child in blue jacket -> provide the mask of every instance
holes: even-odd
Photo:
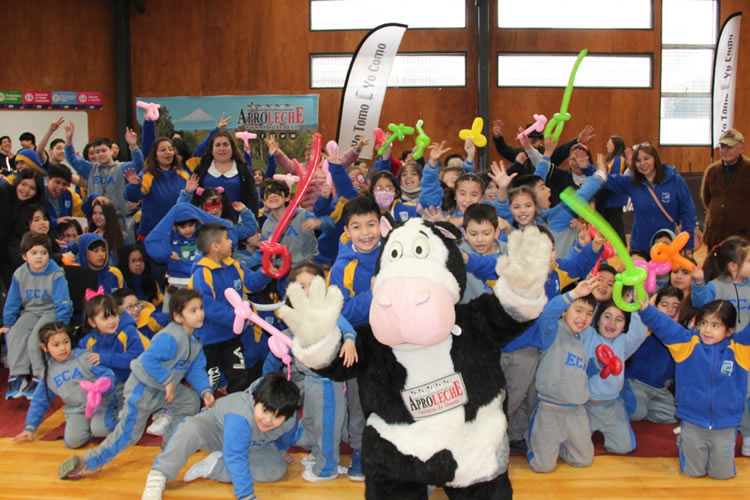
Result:
[[[88,267],[97,272],[97,286],[103,287],[104,293],[108,294],[124,286],[124,279],[121,271],[116,267],[109,265],[109,249],[106,241],[101,235],[94,233],[86,233],[79,238],[79,243],[78,262],[83,267]]]
[[[680,467],[683,473],[692,477],[709,476],[716,479],[728,479],[736,475],[734,456],[737,432],[745,406],[750,364],[750,327],[733,336],[737,313],[734,306],[726,300],[715,300],[705,305],[699,312],[696,318],[697,330],[689,330],[676,323],[665,314],[645,302],[641,303],[641,317],[652,333],[662,340],[669,350],[676,363],[676,390],[677,416],[682,422],[678,443],[680,454]]]
[[[202,225],[197,232],[196,244],[204,257],[196,263],[188,286],[201,294],[206,312],[206,319],[203,325],[196,333],[203,344],[206,357],[209,376],[213,387],[217,389],[221,374],[225,376],[228,381],[227,391],[231,393],[246,389],[252,380],[261,374],[263,360],[268,352],[267,341],[263,335],[255,345],[244,343],[240,337],[233,332],[234,310],[225,297],[224,290],[233,287],[241,296],[252,291],[260,290],[270,282],[270,278],[259,272],[249,272],[232,258],[232,241],[227,237],[228,229],[223,223],[210,222]],[[253,329],[247,326],[242,335],[254,336]],[[253,347],[249,351],[246,347]]]

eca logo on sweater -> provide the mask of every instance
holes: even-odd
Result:
[[[725,360],[722,364],[720,372],[724,375],[728,376],[732,376],[731,375],[733,371],[733,365],[734,365],[733,361],[729,360]]]
[[[23,291],[25,292],[26,300],[41,299],[52,300],[52,297],[47,289],[27,289]]]

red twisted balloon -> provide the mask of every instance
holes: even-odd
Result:
[[[596,347],[595,352],[598,360],[604,365],[600,373],[601,378],[606,378],[611,374],[617,376],[622,372],[623,366],[621,359],[615,355],[613,350],[607,344],[601,344]]]
[[[307,172],[298,187],[295,194],[273,232],[269,240],[262,242],[259,247],[263,253],[262,266],[265,273],[272,278],[279,279],[287,274],[291,265],[291,257],[287,247],[279,243],[297,209],[301,202],[303,196],[309,187],[311,183],[318,165],[321,153],[322,137],[320,133],[315,133],[313,137],[312,155]],[[281,256],[282,262],[281,266],[276,270],[272,265],[272,260],[276,255]],[[296,160],[293,160],[297,171],[301,173],[301,168]]]

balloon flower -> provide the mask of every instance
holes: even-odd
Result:
[[[416,147],[413,152],[413,159],[417,160],[422,156],[425,149],[430,145],[431,141],[429,137],[425,134],[422,128],[423,120],[420,119],[416,124],[416,129],[418,134],[415,140]]]
[[[487,138],[482,134],[483,124],[483,119],[480,117],[476,117],[473,122],[471,129],[463,129],[459,131],[459,138],[464,141],[470,138],[476,147],[484,147],[487,143]]]
[[[249,148],[249,139],[255,139],[257,136],[257,134],[245,131],[240,131],[242,132],[236,132],[235,135],[236,137],[241,139],[243,142],[246,149]]]
[[[524,136],[528,136],[532,131],[542,132],[547,124],[548,120],[546,116],[542,114],[540,115],[534,114],[533,117],[535,121],[529,127],[519,134],[518,133],[517,139],[520,140]]]
[[[383,133],[382,129],[378,128],[374,128],[373,133],[375,141],[375,147],[380,148],[385,141],[384,131]]]
[[[288,174],[274,174],[273,179],[277,181],[284,182],[290,187],[290,191],[294,184],[299,182],[300,179],[299,176],[287,173]]]
[[[647,278],[644,284],[645,288],[648,293],[653,293],[656,289],[656,279],[658,275],[662,275],[668,273],[671,269],[671,264],[668,262],[657,262],[652,260],[648,262],[640,261],[636,261],[634,265],[647,271]]]
[[[599,361],[603,366],[599,376],[602,378],[606,378],[610,375],[614,375],[616,376],[622,373],[623,365],[621,359],[617,357],[611,347],[605,344],[600,344],[595,349],[595,353]]]
[[[235,289],[231,288],[225,288],[224,293],[225,297],[230,304],[234,308],[235,316],[233,324],[233,333],[240,335],[244,330],[245,322],[249,320],[257,325],[270,334],[268,345],[272,353],[281,360],[287,367],[287,378],[289,381],[291,374],[291,358],[288,352],[292,345],[292,340],[272,325],[268,323],[253,311],[249,303],[243,300]]]
[[[391,123],[388,125],[388,129],[391,133],[391,136],[384,142],[377,152],[378,155],[382,155],[391,143],[396,139],[400,141],[404,140],[406,136],[414,134],[414,127],[407,126],[402,123],[398,124]]]
[[[79,384],[81,389],[87,392],[85,411],[86,418],[90,419],[93,417],[95,410],[102,404],[102,395],[110,389],[112,383],[110,379],[106,377],[101,377],[92,382],[87,380],[81,380]]]
[[[136,102],[137,107],[139,107],[145,110],[145,117],[147,120],[154,121],[158,120],[159,116],[159,112],[160,104],[154,103],[148,103],[141,101]]]
[[[291,265],[291,256],[287,247],[279,243],[296,211],[300,204],[303,196],[311,184],[320,159],[322,138],[321,134],[317,133],[313,136],[312,157],[306,174],[299,185],[295,194],[268,240],[261,243],[259,247],[263,254],[262,261],[262,267],[266,275],[278,279],[287,274]],[[279,255],[282,260],[281,266],[277,269],[272,266],[272,259]],[[296,170],[301,173],[301,168],[296,160],[293,160]]]
[[[552,118],[548,122],[544,131],[544,137],[551,135],[555,141],[558,141],[563,130],[565,122],[569,120],[571,116],[567,111],[573,89],[576,73],[583,59],[587,54],[587,49],[583,49],[579,54],[572,69],[562,101],[559,113],[555,113]]]
[[[683,267],[691,271],[695,269],[696,265],[692,262],[680,254],[681,251],[689,240],[690,236],[688,232],[680,232],[672,242],[668,244],[662,243],[657,243],[651,248],[650,253],[652,261],[661,262],[668,262],[671,266],[672,271]]]
[[[572,187],[568,187],[560,195],[560,199],[576,213],[597,229],[612,245],[617,256],[619,256],[625,266],[626,271],[615,275],[615,282],[613,288],[612,298],[618,308],[624,311],[633,312],[640,309],[639,302],[646,302],[648,297],[643,284],[647,277],[646,269],[641,269],[635,266],[629,254],[625,245],[608,222],[581,197]],[[636,302],[628,303],[622,298],[622,291],[624,286],[634,286],[636,294]]]

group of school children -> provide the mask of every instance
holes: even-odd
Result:
[[[637,447],[630,420],[681,423],[676,431],[682,472],[690,476],[733,477],[736,430],[743,431],[743,454],[750,455],[750,419],[747,402],[750,334],[750,242],[734,236],[711,249],[703,267],[692,271],[681,290],[670,276],[659,277],[662,287],[634,313],[621,311],[612,297],[616,268],[597,261],[607,240],[597,233],[593,238],[565,204],[551,205],[547,178],[556,144],[549,139],[535,156],[535,173],[519,175],[495,163],[487,174],[474,174],[474,145],[466,141],[466,156],[449,155],[444,142],[430,146],[424,166],[407,155],[399,162],[388,150],[369,167],[356,159],[367,140],[338,157],[328,156],[330,183],[319,175],[280,239],[291,253],[292,271],[275,281],[261,267],[260,243],[272,235],[292,196],[289,184],[272,178],[277,165],[285,171],[293,167],[272,136],[268,138],[268,169],[253,171],[251,187],[237,184],[244,168],[234,164],[234,175],[214,175],[217,147],[236,148],[233,138],[219,126],[201,146],[208,173],[195,174],[196,162],[177,140],[143,138],[151,145],[145,165],[132,131],[127,132],[133,163],[114,162],[106,138],[94,142],[101,151],[94,161],[77,157],[72,146],[72,125],[67,126],[66,160],[79,176],[89,179],[86,203],[69,186],[72,174],[65,166],[46,171],[46,207],[39,209],[47,226],[30,223],[18,246],[24,263],[14,271],[2,314],[10,375],[6,398],[28,397],[31,401],[24,429],[15,440],[31,440],[56,395],[64,401],[66,447],[81,448],[93,437],[105,437],[99,445],[60,464],[60,478],[78,478],[101,468],[147,432],[164,435],[164,445],[147,477],[143,498],[158,498],[197,449],[212,452],[185,473],[185,482],[204,477],[232,483],[237,498],[254,499],[254,482],[278,481],[286,473],[291,445],[310,450],[302,477],[308,481],[329,481],[345,471],[352,480],[363,481],[361,447],[366,415],[362,413],[356,380],[336,383],[295,362],[286,368],[269,350],[265,333],[249,322],[238,336],[233,330],[234,310],[222,292],[229,287],[251,300],[256,311],[291,336],[295,335],[273,314],[289,285],[306,290],[318,275],[341,289],[345,297],[340,319],[341,355],[347,365],[357,362],[355,326],[367,323],[381,241],[380,217],[403,221],[411,217],[448,221],[463,229],[462,251],[468,277],[463,303],[491,291],[498,256],[506,252],[507,234],[534,224],[554,242],[545,289],[549,300],[540,317],[520,336],[503,348],[501,363],[507,382],[509,437],[513,448],[525,450],[531,470],[547,473],[555,468],[558,456],[577,468],[593,463],[592,433],[599,430],[610,453],[627,454]],[[106,222],[122,234],[133,211],[126,201],[137,203],[136,244],[112,247],[112,234],[90,218],[90,233],[66,236],[79,205],[100,208]],[[97,289],[87,291],[81,322],[75,320],[65,269],[71,266],[89,267],[96,273]],[[596,173],[580,179],[578,194],[593,201],[611,173],[612,161],[588,167]],[[87,417],[87,393],[79,383],[104,381],[101,404]],[[598,354],[603,344],[626,365],[622,373],[604,376],[605,363]],[[345,439],[354,451],[349,469],[340,467],[339,444]],[[242,202],[248,188],[262,201],[262,210]],[[53,243],[62,244],[65,254],[58,265]],[[655,235],[654,242],[675,237],[667,229]]]

